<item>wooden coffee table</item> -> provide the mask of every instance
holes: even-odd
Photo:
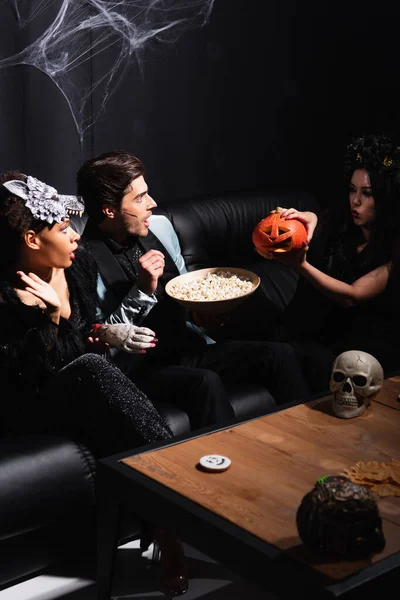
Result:
[[[378,501],[386,543],[384,550],[368,559],[331,562],[307,549],[299,539],[295,519],[297,509],[304,495],[311,490],[317,479],[324,474],[336,474],[360,460],[385,462],[393,458],[400,460],[400,376],[387,379],[377,399],[363,416],[350,420],[338,419],[331,411],[332,397],[323,398],[211,433],[206,432],[188,439],[153,445],[99,461],[97,480],[99,508],[99,600],[108,600],[118,533],[118,520],[124,505],[146,520],[161,526],[174,528],[179,537],[244,577],[283,597],[291,597],[301,589],[307,591],[307,598],[351,597],[378,581],[380,586],[400,573],[400,497],[389,497]],[[229,457],[233,463],[224,473],[207,473],[198,468],[198,460],[206,454],[221,454]]]

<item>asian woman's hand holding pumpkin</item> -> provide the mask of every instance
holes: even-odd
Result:
[[[308,243],[309,234],[307,229],[303,222],[295,216],[294,209],[283,209],[278,207],[276,210],[271,212],[269,216],[259,222],[254,229],[252,235],[252,240],[256,250],[261,255],[267,258],[272,254],[292,254],[300,252]],[[311,223],[311,219],[304,217],[302,218]],[[286,212],[286,217],[281,216]]]
[[[299,211],[293,207],[288,209],[283,209],[283,212],[281,213],[281,217],[287,219],[296,219],[303,223],[307,231],[307,244],[309,245],[311,241],[316,227],[318,222],[318,218],[316,214],[310,211]]]
[[[307,261],[306,258],[306,254],[308,250],[308,246],[306,242],[305,242],[303,247],[295,252],[281,253],[271,252],[268,258],[276,261],[287,266],[293,267],[298,269],[302,268]]]

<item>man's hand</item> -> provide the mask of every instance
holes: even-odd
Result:
[[[111,347],[130,353],[138,354],[139,353],[145,353],[146,349],[155,347],[156,343],[155,332],[146,327],[140,327],[123,323],[118,324],[104,324],[97,328],[95,336],[98,340],[107,344]]]
[[[159,277],[161,277],[164,271],[165,261],[164,256],[160,251],[152,249],[139,258],[138,288],[150,297],[156,290]]]

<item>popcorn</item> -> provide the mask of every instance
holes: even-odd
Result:
[[[239,276],[228,271],[218,271],[214,273],[209,273],[205,278],[190,281],[185,283],[176,283],[171,286],[170,293],[177,299],[191,301],[211,301],[226,300],[238,297],[253,291],[253,284],[250,280],[243,276]]]

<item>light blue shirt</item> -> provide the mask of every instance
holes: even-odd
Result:
[[[162,215],[152,215],[149,220],[151,224],[149,228],[152,232],[158,238],[169,253],[175,264],[180,274],[188,273],[182,254],[178,237],[169,219]]]

